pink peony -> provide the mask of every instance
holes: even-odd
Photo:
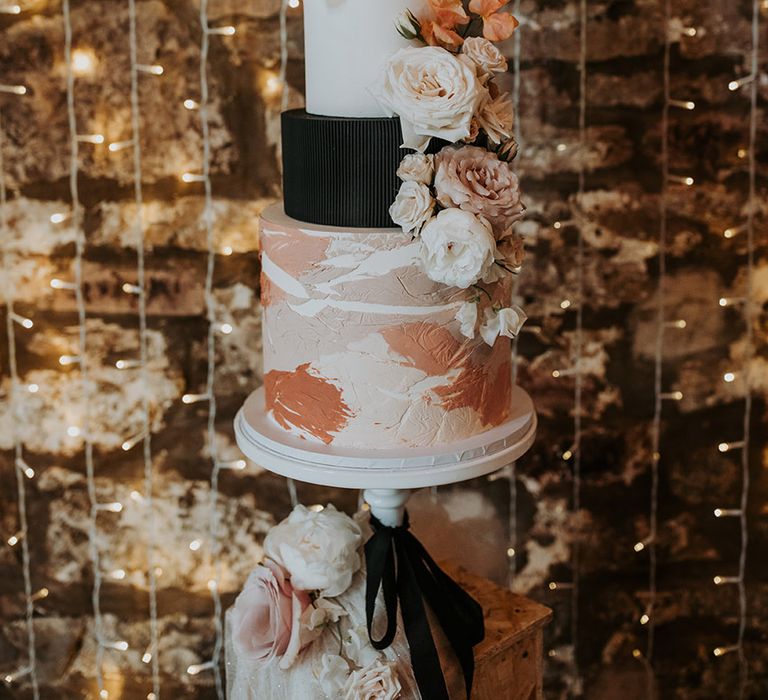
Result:
[[[294,634],[298,635],[298,624],[293,621],[310,603],[309,594],[293,589],[283,569],[268,558],[250,574],[242,591],[235,601],[232,619],[234,645],[239,655],[252,661],[268,662],[274,657],[283,655],[288,648]]]
[[[491,224],[497,237],[507,230],[514,222],[521,218],[525,209],[521,201],[518,180],[507,163],[499,160],[496,154],[475,146],[463,146],[459,148],[445,147],[435,158],[435,187],[438,202],[445,208],[457,208],[485,217]]]

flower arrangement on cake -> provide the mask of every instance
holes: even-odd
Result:
[[[240,666],[250,675],[271,667],[278,673],[285,673],[293,668],[304,677],[305,697],[324,697],[330,700],[394,700],[400,696],[402,688],[395,665],[371,645],[364,617],[358,607],[363,594],[362,562],[364,538],[370,533],[365,513],[354,519],[330,506],[319,510],[297,505],[288,517],[269,531],[264,542],[264,559],[250,574],[229,615],[233,651]],[[315,646],[313,654],[306,653]]]
[[[463,289],[473,288],[478,292],[456,312],[463,336],[474,338],[482,312],[479,333],[490,346],[501,335],[514,338],[527,318],[523,310],[511,303],[506,307],[494,301],[486,286],[520,270],[524,257],[523,241],[511,228],[524,214],[518,179],[509,164],[518,151],[513,134],[513,105],[509,95],[501,92],[495,78],[507,70],[507,61],[494,43],[508,39],[519,22],[503,10],[507,0],[429,0],[432,17],[422,18],[407,10],[397,20],[397,29],[404,38],[423,44],[401,49],[388,60],[381,79],[374,92],[381,105],[400,119],[404,147],[416,152],[405,155],[397,172],[402,183],[389,213],[395,224],[421,241],[421,259],[427,275],[434,281]],[[447,143],[435,153],[428,153],[432,139]]]

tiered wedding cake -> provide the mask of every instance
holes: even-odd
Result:
[[[517,21],[502,9],[508,0],[304,0],[307,108],[283,114],[284,205],[267,209],[261,222],[264,387],[249,398],[236,423],[238,442],[248,455],[278,473],[318,483],[365,488],[372,512],[354,520],[334,509],[297,509],[266,536],[264,562],[254,570],[228,616],[228,684],[232,700],[292,699],[363,700],[449,700],[441,663],[459,663],[468,692],[472,686],[473,648],[484,636],[480,606],[441,571],[410,532],[402,510],[409,488],[470,478],[502,466],[527,449],[536,427],[528,395],[512,386],[510,341],[526,319],[523,311],[512,303],[513,278],[522,263],[523,245],[511,226],[524,214],[517,181],[508,163],[516,154],[511,101],[496,85],[508,64],[493,42],[510,36]],[[430,629],[437,624],[442,630],[437,648]]]
[[[522,246],[509,227],[523,212],[516,181],[505,159],[514,149],[509,101],[493,86],[493,73],[507,67],[493,45],[482,38],[469,39],[461,58],[440,46],[419,48],[397,32],[396,21],[408,7],[422,19],[430,13],[422,0],[308,0],[305,4],[305,32],[307,109],[283,114],[284,204],[267,210],[261,223],[263,331],[266,408],[282,428],[307,439],[341,447],[385,448],[434,446],[465,439],[502,423],[509,417],[512,387],[509,342],[495,342],[499,334],[513,335],[525,317],[511,302],[512,274],[520,266]],[[407,155],[403,142],[425,150],[432,134],[432,155]],[[473,145],[439,146],[471,139]]]

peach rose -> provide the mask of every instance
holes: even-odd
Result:
[[[310,603],[309,595],[292,587],[283,569],[268,558],[250,574],[242,591],[235,601],[232,619],[234,645],[238,655],[253,661],[266,663],[275,657],[282,656],[288,649],[294,635],[298,635],[299,627],[294,621]]]
[[[435,187],[438,202],[446,208],[457,207],[465,211],[484,216],[491,224],[498,237],[523,215],[524,207],[521,201],[518,180],[506,162],[499,160],[496,154],[474,146],[463,146],[459,148],[445,147],[435,158]]]

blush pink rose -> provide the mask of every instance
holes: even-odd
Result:
[[[309,595],[292,587],[283,569],[268,558],[250,574],[242,591],[236,599],[232,617],[233,641],[239,655],[252,661],[266,662],[285,653],[294,635],[298,635],[297,613],[303,612],[310,603]]]
[[[492,226],[495,234],[498,238],[516,221],[521,218],[525,209],[521,201],[518,179],[506,162],[502,161],[493,153],[475,146],[445,147],[435,158],[435,176],[434,185],[439,203],[445,208],[456,208],[485,217]]]

